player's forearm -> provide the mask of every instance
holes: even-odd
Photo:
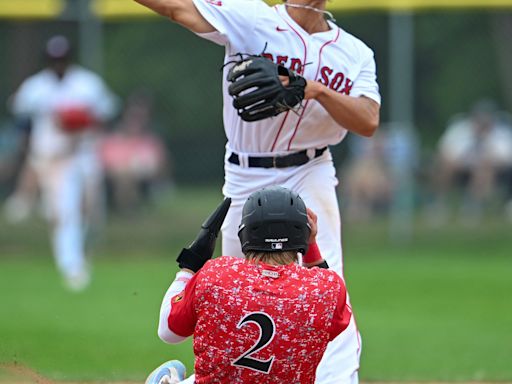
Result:
[[[192,0],[133,0],[161,15],[166,17],[188,29],[196,33],[207,33],[215,31],[212,25],[199,13]]]
[[[172,344],[179,343],[187,338],[179,335],[178,335],[169,329],[168,321],[172,308],[172,298],[183,292],[187,284],[194,274],[192,271],[182,270],[177,274],[175,279],[168,289],[165,295],[161,305],[158,331],[158,335],[162,341]]]
[[[378,128],[380,119],[380,106],[377,102],[365,97],[352,97],[338,93],[316,81],[308,81],[305,93],[305,99],[316,99],[327,111],[337,123],[353,133],[368,137],[372,136]]]
[[[179,5],[179,1],[175,0],[134,0],[138,3],[146,7],[163,16],[168,17],[172,19],[173,13]]]

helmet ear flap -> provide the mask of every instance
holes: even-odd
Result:
[[[307,250],[310,231],[305,204],[299,195],[283,187],[273,186],[255,192],[249,196],[243,208],[242,218],[238,233],[243,252],[252,251],[270,252],[297,251],[304,254]]]

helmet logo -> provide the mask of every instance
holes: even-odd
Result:
[[[279,238],[277,239],[271,238],[269,239],[265,239],[265,242],[270,243],[268,242],[272,243],[276,243],[280,242],[280,243],[284,242],[288,242],[289,239],[287,238]]]
[[[265,239],[266,244],[267,243],[271,243],[271,249],[274,250],[279,250],[283,249],[283,244],[284,242],[288,242],[288,238],[272,238],[270,239]]]

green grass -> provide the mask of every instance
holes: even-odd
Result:
[[[385,229],[376,225],[369,229],[346,228],[345,241],[346,274],[352,299],[363,338],[362,378],[376,380],[508,380],[512,380],[512,257],[511,224],[490,221],[479,227],[469,229],[450,225],[438,231],[417,223],[412,240],[406,244],[397,245],[388,241]]]
[[[0,363],[21,363],[52,379],[61,380],[143,380],[149,371],[164,360],[179,358],[192,370],[193,356],[190,342],[175,346],[166,345],[157,338],[156,329],[161,298],[177,269],[174,260],[179,249],[190,242],[204,219],[220,200],[219,189],[179,189],[151,212],[127,218],[111,218],[94,257],[94,277],[91,287],[81,294],[71,294],[64,289],[53,264],[44,223],[37,219],[13,227],[0,222]],[[389,240],[387,225],[382,221],[364,224],[344,223],[345,274],[363,341],[361,378],[365,380],[443,380],[448,381],[493,380],[512,381],[512,225],[489,218],[482,226],[470,229],[452,225],[435,230],[419,222],[415,223],[410,241],[397,244]]]

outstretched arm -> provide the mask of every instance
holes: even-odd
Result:
[[[305,99],[314,99],[318,101],[338,124],[350,131],[357,134],[368,137],[372,136],[375,132],[379,125],[380,104],[365,96],[353,97],[339,93],[329,88],[318,81],[308,80],[305,92]]]
[[[215,28],[203,17],[194,5],[192,0],[134,0],[138,3],[148,8],[161,15],[169,18],[173,21],[196,33],[205,33],[214,32]]]

